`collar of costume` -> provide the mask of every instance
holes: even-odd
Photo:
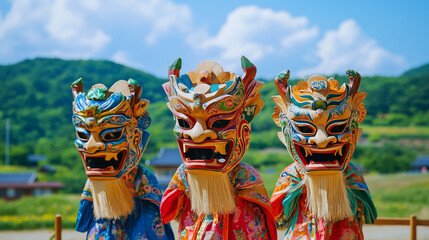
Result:
[[[82,194],[76,221],[76,231],[83,232],[88,232],[86,236],[106,236],[114,239],[121,238],[119,239],[138,238],[137,236],[146,236],[150,239],[173,239],[174,235],[169,225],[162,225],[159,216],[159,207],[162,195],[157,181],[155,175],[141,165],[137,165],[134,169],[122,177],[125,180],[127,187],[131,189],[134,194],[135,209],[131,214],[124,218],[115,220],[107,219],[94,219],[93,210],[93,200],[88,179]],[[91,230],[97,229],[96,233],[90,232]],[[135,226],[147,226],[145,227],[137,227]],[[150,204],[150,202],[155,204]]]
[[[295,224],[299,210],[298,199],[305,190],[302,180],[305,173],[307,172],[297,163],[293,163],[283,170],[276,184],[271,200],[273,211],[273,215],[278,219],[283,219],[280,223],[282,227],[287,228]],[[357,200],[360,200],[364,205],[364,214],[366,223],[372,223],[375,221],[377,214],[376,209],[371,199],[369,190],[359,169],[351,162],[350,162],[344,171],[347,187],[347,191],[349,195],[350,203],[353,212],[356,213],[357,207]]]
[[[135,197],[136,198],[150,201],[154,203],[159,206],[162,198],[162,193],[160,189],[159,190],[159,185],[154,174],[144,167],[138,164],[133,170],[126,174],[122,177],[125,181],[127,187],[131,189]],[[92,194],[90,189],[89,180],[87,180],[82,194],[80,199],[85,199],[93,202]]]
[[[288,150],[293,159],[307,172],[318,172],[323,175],[323,171],[342,171],[347,168],[362,131],[357,125],[365,119],[366,111],[362,102],[366,96],[366,92],[358,92],[361,79],[360,74],[353,70],[346,70],[350,83],[344,83],[340,88],[338,81],[332,78],[328,79],[322,76],[312,76],[306,81],[300,81],[294,86],[288,85],[288,79],[290,74],[289,70],[280,74],[275,80],[276,87],[280,95],[271,97],[276,105],[273,117],[274,121],[283,130],[277,134]]]
[[[241,162],[233,168],[228,174],[231,180],[232,185],[239,198],[255,203],[259,205],[269,212],[271,212],[271,206],[269,198],[263,182],[258,173],[253,167],[245,163]],[[166,191],[162,200],[161,209],[162,218],[164,223],[167,223],[174,219],[182,206],[179,202],[183,195],[189,196],[187,180],[187,170],[183,163],[178,169],[172,179]]]
[[[169,100],[168,106],[177,120],[174,130],[182,157],[185,169],[200,171],[209,171],[213,174],[227,172],[237,165],[247,150],[250,140],[250,123],[259,112],[263,105],[259,91],[262,86],[262,82],[254,80],[256,68],[247,58],[242,57],[243,76],[237,76],[233,73],[224,71],[218,63],[210,61],[203,62],[195,70],[180,76],[181,59],[176,60],[169,68],[169,82],[162,84]]]
[[[109,90],[103,84],[97,84],[91,87],[86,95],[84,91],[83,83],[82,79],[78,79],[72,85],[72,91],[74,96],[73,109],[73,123],[75,126],[77,137],[74,143],[81,157],[86,173],[89,178],[105,179],[120,178],[133,169],[138,163],[146,147],[150,135],[146,130],[149,126],[151,121],[148,112],[146,111],[149,101],[144,99],[139,99],[142,89],[135,80],[131,79],[127,81],[123,80],[117,81]]]

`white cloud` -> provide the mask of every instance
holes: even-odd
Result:
[[[130,60],[127,51],[123,50],[122,50],[115,52],[113,56],[112,55],[111,60],[117,63],[125,65],[130,67],[139,68],[141,69],[142,68],[141,64],[139,64],[135,62]]]
[[[158,39],[172,31],[187,32],[193,17],[189,7],[183,4],[177,4],[169,0],[129,0],[125,1],[117,0],[15,0],[12,4],[9,12],[0,15],[0,61],[6,61],[10,58],[17,58],[39,56],[47,56],[89,58],[94,57],[107,49],[110,44],[120,44],[123,39],[132,38],[134,44],[154,44]]]
[[[0,51],[7,56],[8,53],[14,53],[23,49],[33,49],[33,54],[42,52],[46,55],[54,55],[61,52],[68,57],[74,55],[78,52],[82,53],[83,57],[89,57],[103,48],[110,42],[110,37],[101,29],[96,27],[92,24],[88,24],[89,18],[84,14],[88,12],[88,5],[80,4],[71,4],[67,1],[14,1],[9,12],[1,22],[0,29],[0,40],[9,48],[2,48]]]
[[[198,49],[208,50],[215,49],[221,49],[220,59],[224,61],[237,61],[241,55],[245,55],[250,59],[254,61],[264,58],[267,54],[271,54],[278,51],[286,52],[290,49],[315,38],[318,34],[318,28],[314,26],[310,28],[308,19],[305,17],[294,17],[287,12],[283,11],[277,11],[267,8],[262,8],[255,6],[243,6],[236,9],[229,14],[226,21],[222,26],[217,34],[204,40],[199,44],[193,42],[192,46]]]
[[[376,74],[391,75],[398,74],[407,68],[404,57],[394,54],[379,46],[376,40],[369,37],[365,34],[357,23],[354,20],[350,19],[341,23],[338,29],[329,31],[324,35],[323,39],[318,42],[315,57],[319,58],[320,62],[317,66],[299,71],[299,75],[324,74],[343,73],[346,68],[355,69],[365,75],[372,75]]]

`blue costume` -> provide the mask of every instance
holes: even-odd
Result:
[[[169,224],[164,225],[161,220],[159,207],[162,196],[159,185],[155,176],[149,170],[138,164],[132,171],[123,176],[127,186],[133,189],[135,206],[134,212],[126,218],[116,219],[100,219],[96,220],[93,214],[93,202],[88,180],[81,196],[80,204],[77,219],[76,230],[80,232],[87,232],[87,239],[107,239],[111,240],[116,239],[136,239],[140,240],[147,239],[174,239],[174,234]]]

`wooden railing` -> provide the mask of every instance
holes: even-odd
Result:
[[[410,226],[410,240],[417,240],[417,226],[429,226],[429,220],[425,220],[419,219],[414,215],[411,215],[410,218],[392,218],[380,217],[372,224],[375,225],[397,225]],[[55,218],[55,240],[61,240],[62,238],[61,231],[62,233],[62,224],[61,215],[57,214]]]
[[[62,221],[60,213],[59,215],[58,213],[55,217],[55,240],[61,240],[62,238]]]
[[[417,219],[416,215],[411,215],[410,218],[389,218],[383,217],[377,218],[377,219],[374,223],[374,225],[397,225],[410,226],[410,240],[417,240],[417,226],[429,226],[429,220],[425,220]]]

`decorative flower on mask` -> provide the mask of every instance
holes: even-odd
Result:
[[[138,163],[146,147],[150,134],[145,131],[150,124],[150,119],[147,111],[145,111],[150,101],[143,99],[140,100],[141,88],[135,80],[131,79],[127,81],[123,80],[117,81],[109,90],[103,84],[97,84],[91,87],[87,94],[84,93],[83,83],[82,79],[78,79],[71,86],[74,97],[73,108],[73,123],[75,126],[77,137],[75,141],[75,145],[81,156],[86,173],[89,178],[119,178],[134,168]]]
[[[254,80],[256,73],[256,67],[246,58],[242,56],[241,63],[244,73],[243,77],[237,76],[233,73],[223,71],[222,67],[216,62],[208,61],[201,63],[196,70],[180,76],[181,60],[180,58],[169,67],[169,82],[162,85],[169,99],[168,105],[177,120],[174,130],[185,167],[191,170],[205,170],[225,173],[232,169],[242,158],[249,145],[251,128],[250,123],[259,112],[263,105],[259,91],[262,86],[261,82]]]
[[[286,146],[293,159],[303,167],[307,172],[325,170],[342,171],[348,165],[362,131],[357,125],[365,119],[366,111],[362,102],[366,96],[366,92],[357,92],[362,77],[355,70],[345,70],[350,80],[350,84],[344,84],[339,88],[339,82],[331,78],[327,79],[322,76],[312,76],[306,81],[299,81],[296,86],[288,86],[287,81],[290,74],[289,70],[280,74],[275,80],[276,87],[280,95],[271,97],[276,105],[273,116],[275,123],[283,129],[278,134],[279,138]]]

